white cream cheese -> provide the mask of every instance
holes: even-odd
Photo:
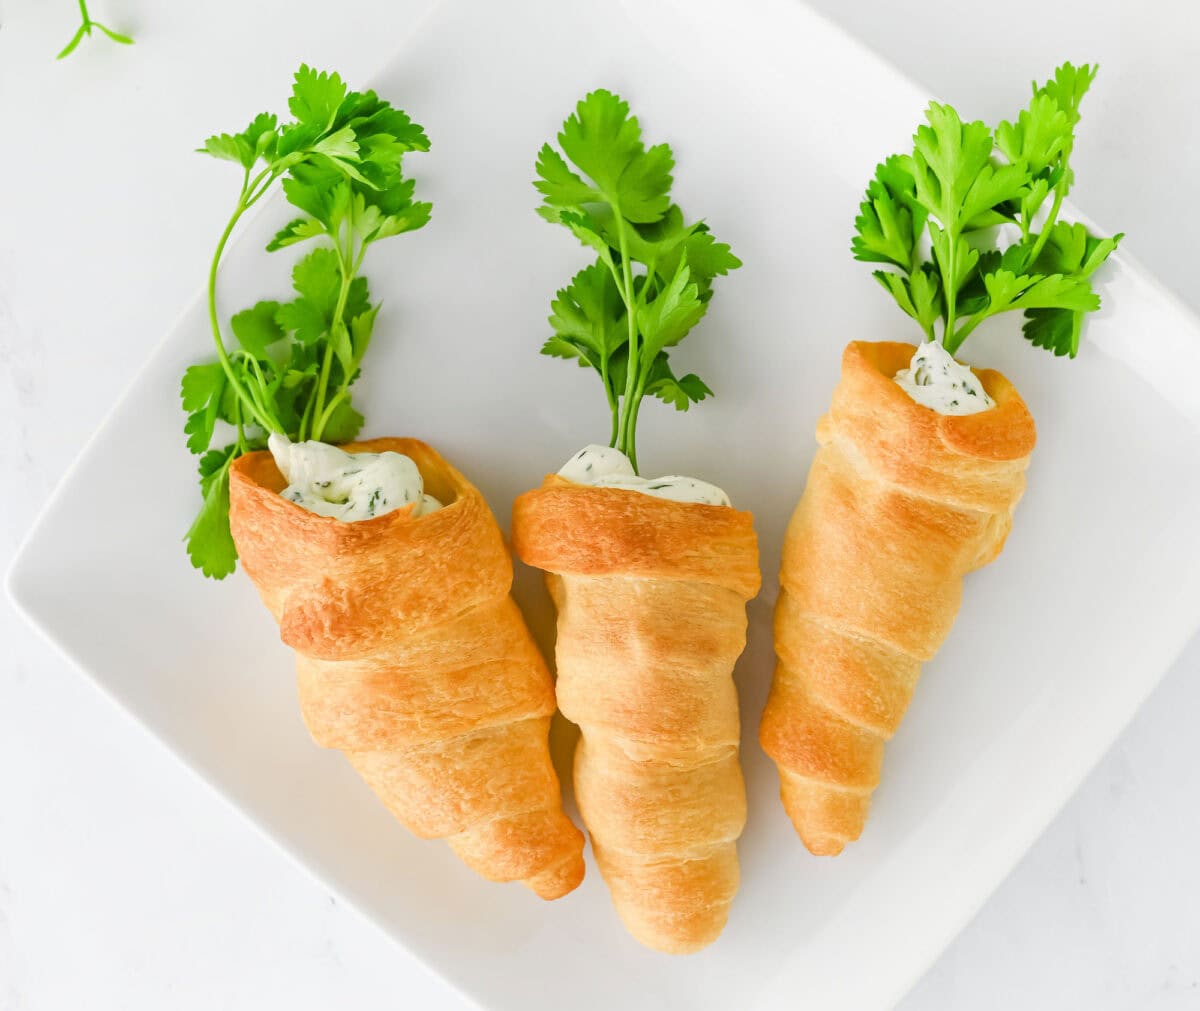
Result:
[[[994,402],[988,395],[970,368],[956,361],[938,341],[928,341],[919,346],[914,354],[909,367],[896,373],[894,380],[913,400],[943,415],[967,415],[981,412],[994,406]]]
[[[618,449],[594,444],[586,447],[567,461],[559,471],[559,475],[575,483],[637,491],[652,496],[680,502],[697,503],[730,507],[731,502],[723,490],[709,483],[685,476],[668,476],[650,479],[637,476],[628,457]]]
[[[288,485],[280,494],[311,512],[349,522],[374,518],[414,502],[413,518],[441,508],[442,503],[423,492],[423,481],[419,470],[411,457],[395,452],[349,454],[336,447],[316,441],[293,443],[285,435],[271,434],[268,447]]]

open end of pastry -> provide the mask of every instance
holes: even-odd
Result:
[[[996,460],[1019,459],[1030,454],[1036,441],[1036,426],[1019,392],[1002,373],[991,369],[972,369],[995,406],[989,410],[967,415],[943,415],[914,401],[894,380],[896,373],[908,366],[916,349],[914,345],[902,342],[871,342],[855,341],[847,345],[843,359],[843,377],[868,384],[858,388],[868,402],[888,405],[889,410],[908,417],[913,425],[925,427],[947,446],[967,455]]]
[[[872,367],[884,378],[893,382],[897,373],[909,367],[914,353],[917,349],[915,345],[903,342],[855,342],[851,344]],[[972,366],[972,371],[980,381],[988,395],[1000,406],[1000,401],[1014,395],[1016,391],[1003,375],[991,369],[976,369]],[[920,410],[933,412],[931,408],[916,404]],[[968,417],[971,415],[941,415],[945,417]],[[911,403],[915,402],[905,394],[905,399]]]
[[[428,445],[415,439],[389,437],[345,444],[337,447],[350,454],[392,452],[402,453],[413,460],[421,474],[425,492],[439,500],[445,509],[459,499],[463,490],[460,478],[439,454]],[[244,475],[260,487],[278,494],[288,485],[269,451],[249,453],[236,462]]]

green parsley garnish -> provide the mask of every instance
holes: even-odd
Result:
[[[86,0],[78,0],[79,7],[82,23],[66,46],[57,55],[56,59],[62,59],[74,52],[84,38],[91,35],[93,29],[97,29],[114,42],[125,45],[131,45],[135,43],[131,37],[117,32],[90,17]]]
[[[1064,63],[1042,87],[1034,83],[1032,100],[1013,122],[1001,122],[994,132],[981,121],[963,123],[955,109],[932,101],[926,113],[927,123],[916,130],[913,153],[894,155],[878,166],[860,208],[851,248],[855,259],[889,265],[873,274],[931,340],[938,339],[953,354],[983,320],[1003,312],[1020,309],[1024,314],[1023,333],[1033,344],[1073,358],[1078,350],[1084,315],[1101,306],[1089,279],[1124,237],[1100,238],[1090,235],[1083,225],[1059,220],[1059,212],[1075,176],[1070,164],[1081,101],[1097,72],[1094,66]],[[1013,232],[1012,242],[1001,245],[1003,233]],[[927,253],[921,239],[926,230],[930,239]]]
[[[235,569],[237,555],[228,525],[228,468],[240,454],[265,447],[267,434],[282,433],[294,440],[351,441],[365,420],[351,403],[350,388],[359,375],[380,305],[371,302],[366,278],[359,273],[367,248],[381,239],[420,228],[429,220],[432,205],[413,201],[414,181],[402,177],[402,154],[430,148],[423,128],[372,92],[350,92],[340,77],[300,66],[288,106],[295,120],[281,125],[271,113],[260,113],[242,133],[210,136],[199,151],[237,164],[243,172],[240,193],[213,255],[208,280],[208,311],[218,361],[188,367],[180,385],[188,448],[198,455],[203,505],[185,538],[192,563],[210,577],[223,578]],[[240,218],[279,182],[289,202],[303,213],[281,229],[267,246],[268,252],[316,238],[321,244],[296,263],[291,274],[295,297],[288,301],[262,301],[233,315],[229,325],[237,346],[227,349],[216,305],[218,269],[226,245]],[[210,449],[218,420],[233,426],[237,439],[222,449]]]
[[[624,101],[606,90],[596,90],[580,101],[557,137],[563,155],[546,143],[538,154],[536,187],[544,199],[537,212],[548,221],[564,225],[587,247],[598,254],[595,263],[579,272],[552,302],[549,321],[554,333],[541,349],[543,354],[573,360],[599,372],[611,414],[610,444],[626,454],[637,470],[636,428],[640,403],[647,393],[683,411],[713,393],[694,373],[677,378],[669,365],[667,348],[677,345],[703,317],[713,293],[713,279],[742,265],[727,245],[716,241],[702,221],[685,226],[682,212],[669,197],[674,161],[669,145],[643,146],[639,124]]]

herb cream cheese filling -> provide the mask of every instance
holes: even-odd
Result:
[[[637,475],[628,457],[616,448],[591,444],[570,458],[559,471],[559,475],[575,483],[601,487],[627,489],[674,501],[722,506],[731,506],[730,499],[724,491],[715,485],[689,477],[674,475],[655,478],[642,478]]]
[[[419,469],[410,457],[394,452],[350,454],[334,446],[315,441],[292,443],[285,435],[271,434],[268,447],[288,485],[281,493],[283,497],[314,513],[348,522],[370,519],[414,503],[413,518],[424,515],[443,507],[437,499],[423,492],[423,482]]]
[[[914,354],[909,367],[896,373],[894,380],[914,401],[944,415],[969,415],[992,408],[995,404],[971,369],[955,360],[939,341],[929,341],[920,345]]]

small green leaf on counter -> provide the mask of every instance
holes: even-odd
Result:
[[[134,40],[129,36],[115,31],[100,22],[93,20],[90,16],[86,0],[77,0],[82,22],[65,47],[58,53],[56,58],[60,60],[68,56],[75,51],[84,38],[91,35],[93,29],[97,29],[115,43],[126,45],[134,45]]]

